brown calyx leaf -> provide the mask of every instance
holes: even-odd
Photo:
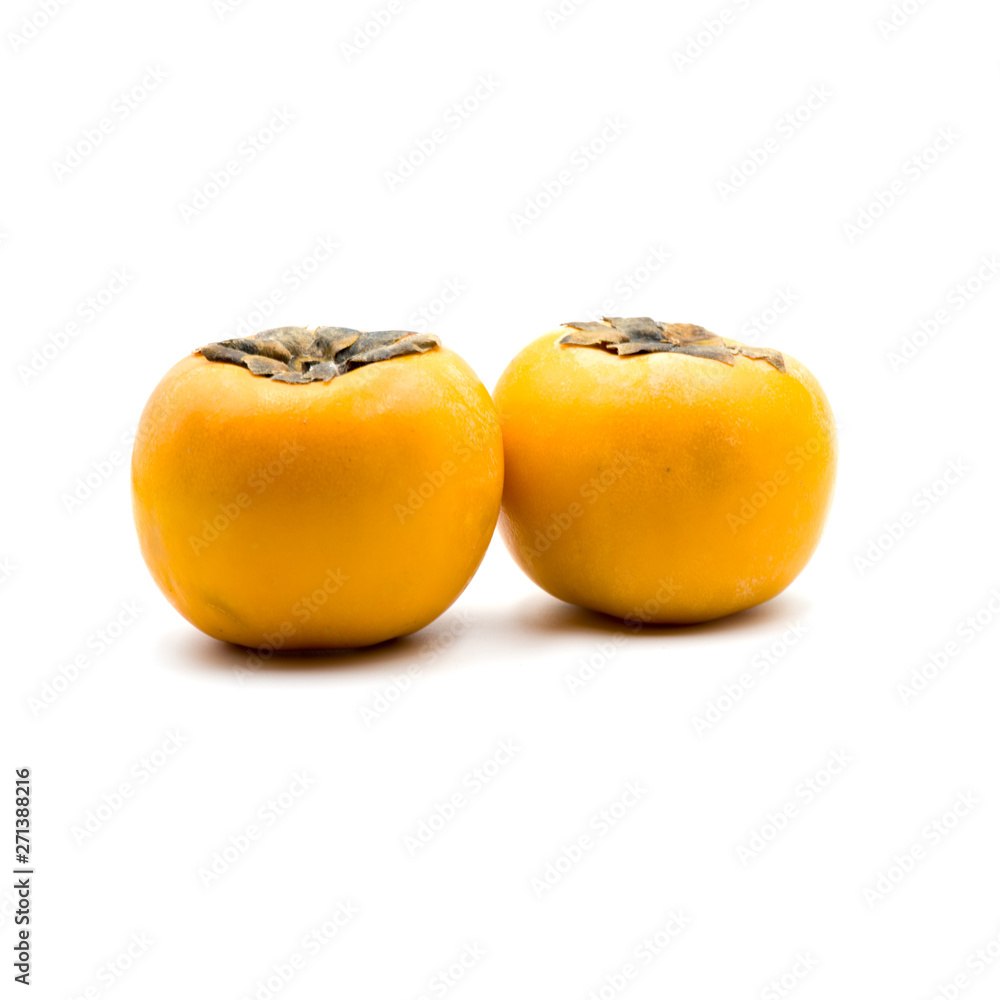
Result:
[[[765,360],[781,373],[787,371],[783,355],[775,350],[747,345],[731,344],[701,327],[690,324],[663,324],[646,317],[627,318],[604,317],[603,321],[571,322],[562,325],[570,330],[558,340],[561,345],[598,347],[621,356],[658,352],[682,353],[734,365],[736,356]]]
[[[327,382],[356,368],[408,354],[423,353],[441,345],[435,334],[401,331],[366,332],[340,327],[319,327],[313,330],[302,327],[283,327],[265,331],[246,338],[237,338],[207,345],[194,351],[210,361],[244,366],[253,374],[288,383]]]

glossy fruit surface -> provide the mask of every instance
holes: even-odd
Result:
[[[236,644],[273,649],[356,647],[375,643],[418,630],[442,613],[467,585],[484,555],[496,523],[502,486],[502,446],[493,401],[472,370],[458,355],[433,343],[396,357],[379,344],[343,365],[343,331],[326,344],[328,360],[309,356],[279,378],[252,374],[248,366],[267,367],[281,347],[222,364],[198,353],[178,363],[156,387],[142,415],[132,456],[133,508],[142,553],[157,584],[181,614],[207,634]],[[211,344],[221,358],[231,347]]]
[[[500,525],[503,538],[516,561],[539,586],[564,601],[639,623],[693,623],[720,617],[766,601],[786,588],[804,567],[818,543],[831,500],[836,464],[835,426],[829,404],[815,377],[793,357],[719,338],[698,327],[640,319],[571,324],[540,337],[518,354],[503,373],[494,393],[504,438],[505,482]]]

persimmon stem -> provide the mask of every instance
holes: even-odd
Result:
[[[654,352],[680,353],[714,360],[733,366],[738,356],[764,360],[781,372],[787,371],[783,355],[778,351],[730,342],[698,326],[690,324],[663,324],[646,317],[628,318],[604,317],[602,321],[570,322],[562,325],[571,331],[559,338],[559,343],[568,346],[597,347],[621,357]]]
[[[441,345],[435,334],[401,331],[366,332],[340,327],[319,327],[313,330],[302,327],[283,327],[265,331],[246,338],[238,338],[210,344],[195,350],[209,361],[243,366],[255,375],[283,382],[298,384],[319,381],[327,382],[356,368],[408,354],[423,353]]]

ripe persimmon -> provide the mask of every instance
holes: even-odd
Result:
[[[152,393],[137,430],[132,463],[133,509],[142,553],[157,585],[180,613],[208,635],[243,646],[292,649],[366,646],[418,630],[440,615],[467,585],[485,553],[497,520],[502,486],[502,446],[494,404],[470,366],[428,334],[286,327],[201,348],[171,369]]]
[[[745,609],[776,596],[800,573],[818,543],[831,500],[836,464],[836,435],[830,406],[816,379],[800,362],[785,354],[718,337],[700,327],[638,318],[567,324],[535,340],[513,359],[494,390],[504,439],[505,479],[500,531],[515,560],[540,587],[564,601],[635,622],[686,623],[705,621]]]

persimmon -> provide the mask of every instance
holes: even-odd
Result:
[[[499,529],[511,554],[530,578],[558,599],[634,622],[685,624],[709,620],[751,607],[778,595],[803,569],[819,541],[833,491],[837,449],[834,422],[828,401],[813,374],[789,355],[723,338],[691,324],[663,324],[644,317],[567,324],[538,338],[514,358],[501,377],[494,393],[504,439],[505,479]]]
[[[133,509],[142,553],[157,585],[183,617],[212,637],[245,646],[288,649],[362,647],[416,631],[438,617],[464,589],[483,558],[496,524],[502,488],[502,445],[493,400],[469,366],[430,334],[286,327],[203,347],[171,369],[154,390],[141,417],[134,446],[132,469]]]

